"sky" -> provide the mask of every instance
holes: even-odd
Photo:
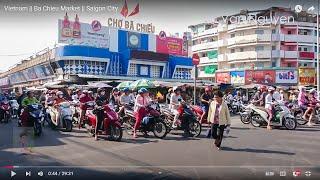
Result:
[[[110,12],[98,12],[86,11],[78,13],[81,22],[90,23],[94,20],[100,21],[102,25],[107,26],[107,19],[111,17],[114,18],[121,18],[120,12],[125,0],[69,0],[65,1],[61,0],[0,0],[0,71],[4,71],[24,59],[47,47],[52,47],[58,42],[58,19],[62,19],[66,11],[47,11],[43,10],[36,12],[14,12],[6,10],[5,7],[31,7],[38,6],[43,8],[45,6],[51,7],[72,6],[88,6],[93,7],[110,6],[115,9]],[[132,20],[138,23],[152,23],[155,27],[157,33],[163,30],[168,33],[181,33],[188,30],[188,26],[205,22],[212,22],[215,17],[234,14],[243,9],[253,10],[266,9],[270,7],[289,7],[293,8],[298,4],[302,5],[306,9],[313,5],[316,7],[316,0],[223,0],[151,0],[127,0],[130,13],[139,2],[140,6],[140,13],[135,16],[127,18],[127,20]],[[67,11],[71,20],[75,17],[76,12]],[[118,7],[118,11],[114,10]]]

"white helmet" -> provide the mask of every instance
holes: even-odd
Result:
[[[62,91],[58,91],[56,94],[57,96],[62,95],[63,95],[63,92]]]
[[[315,93],[316,92],[318,91],[314,88],[313,88],[308,92],[311,94]]]
[[[180,90],[181,89],[177,86],[174,86],[173,88],[173,92],[178,91],[176,90]]]
[[[273,87],[269,87],[268,90],[270,92],[275,90],[275,88]]]

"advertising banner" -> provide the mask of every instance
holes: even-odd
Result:
[[[34,67],[35,72],[37,77],[40,79],[47,77],[46,76],[44,72],[43,71],[42,65]]]
[[[183,39],[171,37],[167,37],[164,35],[158,35],[156,38],[156,50],[158,53],[162,53],[174,55],[183,55]]]
[[[100,22],[95,20],[90,24],[84,23],[80,23],[78,18],[77,16],[74,22],[70,21],[69,20],[68,16],[66,15],[64,19],[65,20],[59,20],[58,23],[58,42],[61,43],[76,45],[90,46],[94,47],[103,48],[108,48],[109,46],[109,28],[102,26],[101,26]]]
[[[230,71],[231,83],[232,84],[245,84],[245,72],[243,71],[232,71],[231,73]]]
[[[36,74],[34,67],[32,68],[27,69],[28,79],[37,79],[38,77]]]
[[[313,85],[315,84],[315,80],[316,72],[314,68],[299,68],[299,85]]]
[[[276,78],[275,83],[280,84],[297,84],[298,82],[298,74],[297,70],[276,70]]]
[[[43,69],[44,74],[45,72],[45,76],[50,76],[54,75],[54,73],[50,65],[49,64],[41,66]]]
[[[273,70],[254,70],[256,71],[251,70],[247,70],[246,72],[245,70],[245,84],[266,84],[270,85],[275,83],[275,71]]]
[[[205,74],[214,74],[218,68],[218,66],[216,65],[207,65],[209,66],[205,66],[204,69]]]
[[[217,74],[216,72],[215,79],[216,77],[216,82],[219,83],[229,84],[230,82],[230,76],[229,72],[218,72]]]

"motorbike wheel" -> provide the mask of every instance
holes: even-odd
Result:
[[[260,127],[261,126],[260,122],[262,121],[262,117],[259,115],[256,114],[252,116],[251,119],[251,124],[255,127]]]
[[[240,115],[240,119],[243,124],[250,124],[251,123],[251,119],[249,115],[247,114],[245,115]]]
[[[123,135],[123,131],[121,127],[117,125],[111,125],[110,130],[110,136],[112,140],[120,142],[118,141],[121,141]]]
[[[286,129],[291,130],[292,130],[296,129],[297,125],[297,121],[293,118],[287,117],[286,119],[285,117],[283,124],[286,128]]]
[[[66,132],[71,132],[73,127],[72,121],[64,119],[63,122],[64,120],[65,124]]]
[[[155,137],[162,139],[166,136],[168,132],[167,127],[165,123],[161,121],[157,121],[159,122],[155,122],[153,129],[153,133]]]
[[[131,136],[133,135],[133,125],[132,127],[129,123],[125,122],[123,123],[123,127],[127,134]]]
[[[298,125],[304,125],[308,123],[309,122],[304,119],[303,118],[303,111],[299,110],[301,111],[296,111],[294,114],[294,116],[296,119]]]
[[[189,124],[190,128],[189,126],[190,131],[193,135],[193,137],[197,137],[200,136],[202,129],[201,124],[197,121],[191,123]]]
[[[41,124],[35,123],[34,124],[34,135],[36,136],[40,136],[42,133],[42,128]]]

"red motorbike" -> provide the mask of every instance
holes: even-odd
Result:
[[[204,118],[201,122],[201,118],[204,113],[203,108],[202,110],[201,106],[196,105],[192,105],[191,107],[193,112],[196,114],[198,121],[202,124],[208,124],[207,119],[208,118]]]
[[[84,126],[88,131],[88,132],[94,136],[96,132],[95,131],[96,124],[97,118],[97,113],[98,111],[103,112],[103,118],[102,128],[103,126],[102,134],[109,136],[110,140],[117,141],[121,141],[123,135],[123,131],[121,125],[120,120],[117,113],[110,108],[109,105],[97,106],[95,102],[91,101],[86,103],[87,109],[84,119]]]
[[[8,101],[3,101],[0,106],[0,113],[1,117],[0,122],[8,123],[10,118],[10,106]]]

